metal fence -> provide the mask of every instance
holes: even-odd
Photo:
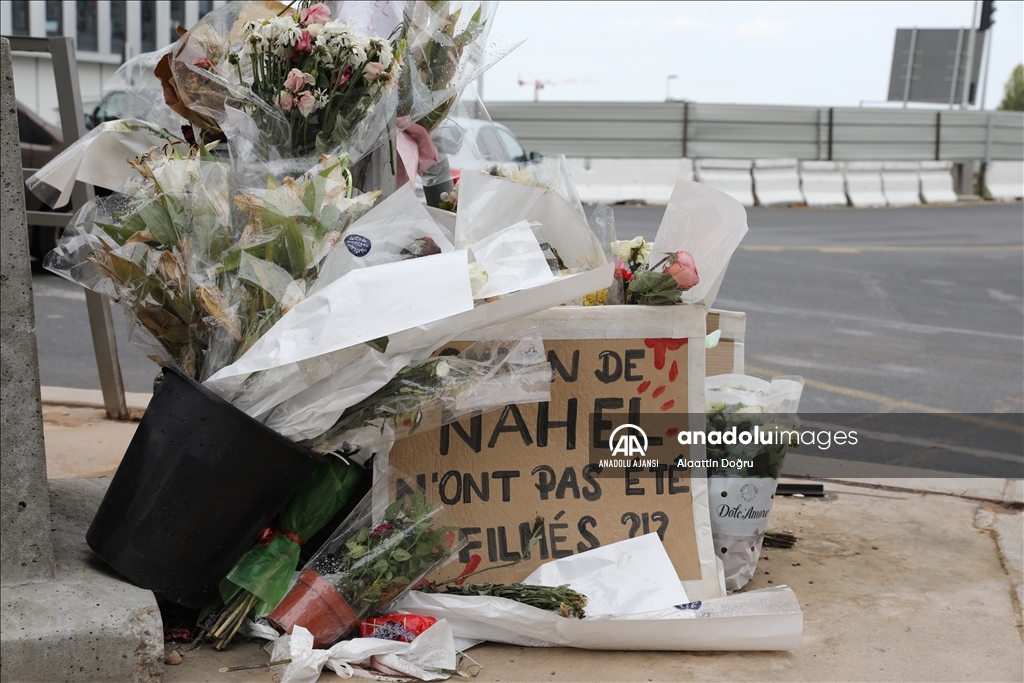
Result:
[[[947,160],[958,162],[978,160],[1024,160],[1024,112],[935,111],[875,108],[828,108],[781,106],[704,104],[692,102],[644,103],[555,103],[497,102],[486,104],[493,120],[507,125],[529,151],[578,157],[644,158],[686,157],[695,158],[790,158],[839,161],[860,160],[884,161]]]

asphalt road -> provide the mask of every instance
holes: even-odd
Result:
[[[748,212],[749,232],[734,257],[714,307],[747,312],[746,349],[749,374],[800,374],[808,380],[800,411],[819,413],[946,410],[967,413],[1024,412],[1024,204],[875,210],[753,209]],[[82,291],[76,285],[39,271],[34,276],[42,384],[86,388],[99,388]],[[127,390],[149,392],[157,367],[128,343],[124,316],[116,310],[119,352]],[[641,235],[653,240],[663,210],[643,207],[615,207],[619,238]]]

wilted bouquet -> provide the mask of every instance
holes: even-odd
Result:
[[[46,268],[106,293],[123,305],[130,319],[145,329],[158,344],[151,352],[157,362],[173,362],[191,376],[201,381],[238,357],[303,296],[318,276],[321,263],[348,225],[371,207],[379,192],[355,195],[345,158],[323,156],[320,167],[299,178],[285,177],[280,184],[270,177],[264,190],[234,191],[232,167],[211,154],[203,143],[167,145],[129,161],[139,174],[123,193],[100,199],[76,216],[60,246],[45,259]]]
[[[327,3],[304,0],[287,6],[274,2],[256,2],[203,19],[163,62],[158,70],[170,105],[213,136],[222,136],[230,118],[230,102],[236,100],[258,129],[264,154],[297,157],[348,150],[347,145],[381,99],[396,87],[405,46],[397,24],[394,35],[387,38],[366,35],[350,24],[332,17],[332,9]],[[380,130],[362,131],[358,137],[376,138]]]
[[[465,539],[457,534],[458,527],[438,523],[444,507],[429,502],[421,489],[400,497],[384,507],[380,501],[388,499],[391,476],[382,478],[333,535],[305,566],[296,584],[267,618],[280,632],[290,632],[294,625],[301,624],[314,635],[316,647],[326,647],[355,628],[361,618],[382,612],[390,604],[459,550]]]

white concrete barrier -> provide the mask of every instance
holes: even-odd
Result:
[[[989,194],[993,199],[1004,200],[1011,200],[1024,198],[1024,162],[1018,161],[991,161],[986,165],[985,184]]]
[[[567,163],[581,201],[588,204],[603,203],[636,202],[659,205],[667,204],[677,179],[693,180],[693,161],[687,158],[658,158],[636,159],[604,158],[567,158]]]
[[[948,161],[921,161],[920,166],[921,197],[925,203],[949,203],[958,201],[951,172],[952,162]]]
[[[753,170],[753,179],[754,193],[759,204],[767,206],[785,204],[803,204],[805,200],[801,191],[796,159],[759,159],[754,161]]]
[[[698,159],[696,163],[696,181],[728,194],[745,206],[754,206],[754,201],[751,172],[752,162],[748,160],[732,159]]]
[[[800,175],[801,189],[807,206],[844,206],[848,204],[842,171],[839,163],[831,161],[801,161],[800,166]]]
[[[845,162],[844,167],[844,176],[847,195],[853,205],[860,208],[885,206],[887,202],[882,187],[882,164],[877,162]]]
[[[892,206],[913,206],[921,204],[919,171],[920,167],[919,162],[884,162],[882,170],[882,187],[887,203]]]

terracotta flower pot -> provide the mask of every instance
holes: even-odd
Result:
[[[305,569],[300,572],[297,582],[268,617],[268,622],[280,632],[290,634],[296,625],[306,628],[314,637],[314,648],[325,649],[358,626],[358,619],[351,607],[333,585],[313,570]]]

